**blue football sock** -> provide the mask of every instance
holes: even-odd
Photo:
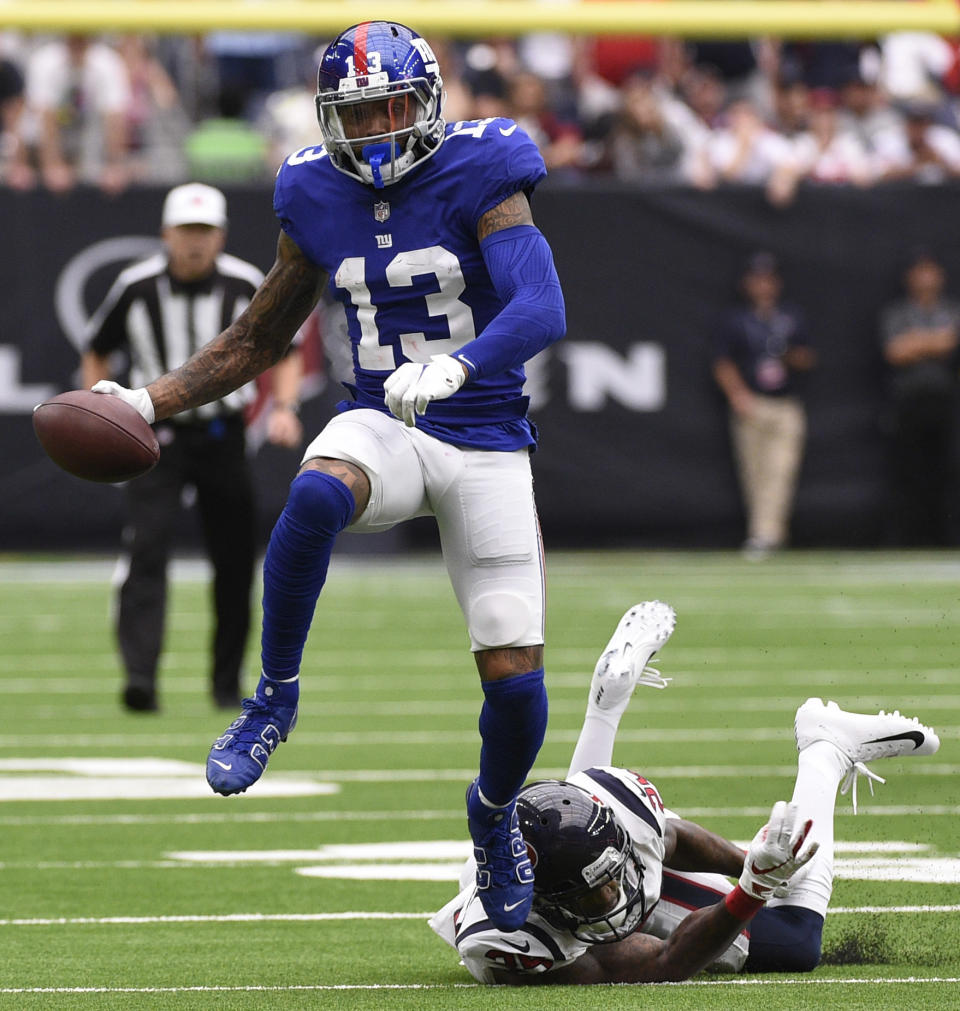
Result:
[[[749,924],[750,941],[749,954],[744,968],[744,972],[810,972],[819,964],[824,917],[814,910],[797,906],[778,905],[761,909]]]
[[[478,786],[483,797],[492,804],[505,805],[513,800],[527,777],[542,744],[547,723],[548,704],[544,681],[544,670],[541,668],[521,675],[482,683],[485,699],[480,715],[479,726],[482,742]]]
[[[262,664],[265,677],[279,681],[290,680],[298,675],[304,646],[320,592],[324,584],[336,535],[349,523],[355,508],[353,495],[344,483],[330,475],[309,469],[294,479],[286,505],[272,532],[263,567],[263,584]]]

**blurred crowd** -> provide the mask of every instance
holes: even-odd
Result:
[[[629,36],[583,37],[543,33],[473,42],[430,39],[438,55],[447,91],[445,114],[447,121],[502,116],[517,120],[539,146],[552,174],[576,178],[601,175],[635,183],[669,183],[708,188],[729,182],[762,186],[773,204],[789,204],[800,182],[868,186],[899,178],[934,184],[960,175],[960,62],[957,43],[923,32],[900,32],[867,43],[764,40],[705,43]],[[298,34],[218,32],[201,37],[28,36],[0,32],[0,185],[22,190],[42,186],[59,192],[83,182],[113,193],[136,184],[166,185],[190,178],[223,184],[268,181],[288,152],[319,142],[313,102],[316,60],[325,40]]]

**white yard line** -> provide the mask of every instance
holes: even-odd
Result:
[[[450,983],[446,984],[346,984],[214,986],[203,985],[156,987],[52,987],[0,988],[0,994],[115,994],[277,992],[378,991],[453,991],[482,987],[477,983]],[[684,988],[743,986],[828,985],[953,984],[960,982],[960,977],[910,977],[791,978],[765,979],[696,980],[668,983],[617,984],[618,989],[630,986]]]
[[[0,815],[0,827],[77,825],[103,826],[110,825],[136,825],[286,823],[301,823],[351,821],[442,821],[463,819],[463,809],[395,811],[383,810],[342,810],[299,812],[228,812],[184,814],[80,814],[58,815]],[[859,817],[871,816],[886,818],[894,816],[911,818],[937,816],[954,817],[960,815],[960,805],[878,805],[870,808],[860,807]],[[690,807],[683,810],[684,817],[701,819],[728,817],[766,817],[770,812],[769,807],[750,806],[746,807]],[[851,808],[843,807],[836,810],[836,816],[854,816]]]
[[[350,911],[336,913],[268,913],[252,913],[192,915],[24,918],[0,919],[0,927],[97,926],[159,925],[188,923],[201,924],[277,922],[397,921],[425,921],[434,915],[435,911],[421,912]],[[960,913],[960,905],[917,905],[881,907],[874,906],[830,908],[828,915],[883,914],[899,914]]]

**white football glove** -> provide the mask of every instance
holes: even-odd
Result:
[[[769,821],[755,836],[748,850],[739,883],[741,889],[754,898],[764,901],[774,896],[781,897],[786,893],[786,884],[794,873],[808,862],[818,850],[820,844],[814,840],[807,841],[813,820],[801,821],[797,805],[781,801],[774,804]]]
[[[423,416],[430,402],[447,398],[459,390],[466,380],[466,372],[460,362],[448,355],[432,355],[430,364],[406,363],[395,370],[384,382],[385,402],[391,413],[410,427],[415,427],[417,414]]]
[[[145,420],[149,425],[155,421],[155,412],[153,403],[146,388],[130,389],[123,387],[114,381],[106,380],[100,380],[91,387],[92,391],[96,393],[116,396],[121,400],[134,408]]]

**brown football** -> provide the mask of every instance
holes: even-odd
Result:
[[[124,481],[140,476],[150,470],[159,459],[159,445],[153,430],[136,410],[115,396],[83,390],[75,390],[60,394],[37,406],[33,414],[34,430],[47,455],[64,470],[86,480],[111,483]]]

